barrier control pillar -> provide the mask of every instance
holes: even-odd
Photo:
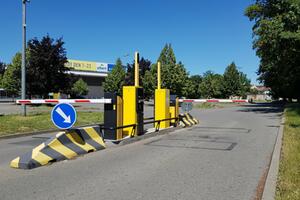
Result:
[[[107,92],[104,94],[104,98],[111,99],[112,102],[109,104],[105,104],[104,107],[104,139],[113,140],[117,140],[115,141],[122,140],[123,138],[123,133],[121,128],[117,130],[117,127],[121,127],[123,124],[123,102],[122,98],[115,93]]]
[[[132,125],[136,125],[135,127],[131,126],[129,127],[123,128],[123,132],[124,136],[129,136],[133,137],[135,136],[144,134],[144,126],[143,122],[144,114],[144,93],[143,88],[139,86],[139,55],[137,51],[135,54],[135,85],[133,86],[123,86],[123,126]]]
[[[177,95],[170,95],[170,109],[169,107],[170,114],[170,118],[176,118],[178,119],[179,117],[179,97],[178,99]],[[170,125],[176,127],[178,122],[179,121],[175,119],[172,119],[170,123]]]
[[[169,119],[170,117],[169,105],[170,101],[170,93],[169,89],[161,89],[161,64],[162,63],[158,62],[157,67],[157,89],[155,89],[155,102],[154,115],[155,121],[158,120],[160,120]],[[162,128],[166,128],[170,126],[170,121],[168,120],[164,120],[166,121],[161,121],[159,127]],[[156,128],[158,126],[158,122],[156,122],[155,125]]]

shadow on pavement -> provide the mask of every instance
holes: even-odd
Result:
[[[284,104],[282,103],[257,103],[253,104],[241,105],[241,109],[237,110],[240,112],[251,112],[263,114],[274,113],[272,114],[277,114],[281,115],[283,111],[283,108]]]

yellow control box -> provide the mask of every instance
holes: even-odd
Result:
[[[137,95],[136,92],[137,91],[135,86],[123,86],[123,126],[125,126],[133,124],[137,124],[137,114],[136,116],[137,105],[136,100],[137,102],[136,95]],[[123,129],[123,135],[126,136],[136,136],[137,132],[133,130],[134,127],[128,127]]]
[[[170,118],[177,118],[179,117],[179,99],[177,97],[173,98],[170,102]],[[177,121],[179,120],[173,119],[172,119],[170,125],[175,126],[177,125]]]
[[[169,89],[156,89],[155,92],[155,107],[154,114],[155,120],[160,120],[169,119],[170,117],[169,105],[170,99],[170,93]],[[160,128],[166,128],[170,126],[170,122],[171,121],[168,120],[160,122]],[[155,123],[155,127],[157,127],[157,125],[159,124]]]
[[[133,137],[135,136],[144,134],[143,120],[144,116],[144,99],[143,88],[136,86],[123,86],[123,126],[131,125],[135,125],[136,126],[128,127],[123,129],[123,133],[126,137],[126,135]]]

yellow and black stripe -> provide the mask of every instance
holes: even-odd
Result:
[[[91,152],[100,150],[105,148],[105,144],[100,132],[100,127],[92,126],[88,127],[74,129],[64,132],[60,132],[50,139],[36,147],[32,151],[25,154],[11,161],[10,166],[14,168],[30,169],[45,165],[52,162],[73,158],[79,155],[84,154]]]
[[[192,115],[188,113],[183,113],[185,114],[180,114],[180,122],[182,122],[183,127],[191,126],[199,123],[199,121],[192,116]]]
[[[190,113],[185,113],[186,116],[188,120],[192,122],[194,125],[199,123],[197,119],[193,117]]]

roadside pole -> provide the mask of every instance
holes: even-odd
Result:
[[[26,3],[30,1],[26,0],[22,0],[22,56],[21,77],[21,99],[26,99]],[[22,112],[23,116],[26,116],[26,105],[24,104],[22,104]]]

